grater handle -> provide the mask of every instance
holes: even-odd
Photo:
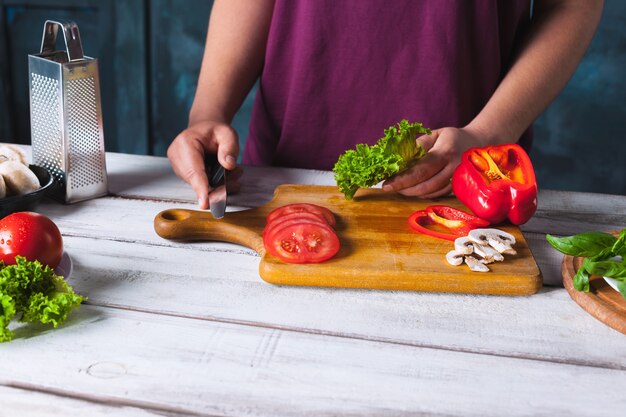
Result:
[[[59,28],[62,28],[68,57],[69,61],[75,61],[84,59],[84,55],[78,27],[76,23],[71,21],[65,22],[61,22],[50,20],[46,20],[43,33],[41,49],[41,53],[48,52],[54,52],[56,47],[57,35]]]

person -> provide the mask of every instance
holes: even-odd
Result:
[[[188,127],[173,140],[166,153],[176,174],[194,188],[201,209],[207,209],[209,187],[204,162],[207,154],[214,154],[226,169],[241,173],[237,166],[239,151],[238,136],[229,124],[258,78],[259,82],[242,163],[330,170],[340,154],[360,143],[375,143],[387,127],[403,119],[422,122],[434,132],[416,139],[429,152],[419,163],[383,183],[383,189],[428,199],[451,193],[450,178],[464,151],[470,147],[518,142],[528,150],[532,140],[531,124],[568,82],[585,52],[601,19],[603,0],[479,0],[473,1],[389,0],[216,0],[211,13],[204,55]]]

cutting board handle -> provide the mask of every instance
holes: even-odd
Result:
[[[252,228],[242,224],[243,212],[228,213],[223,219],[216,220],[207,212],[176,208],[162,211],[155,216],[154,223],[154,229],[159,236],[166,239],[184,241],[208,240],[229,242],[242,245],[251,248],[262,256],[265,254],[262,236]]]

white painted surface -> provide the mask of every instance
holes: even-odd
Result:
[[[69,282],[90,300],[59,329],[17,326],[15,341],[0,345],[0,416],[73,415],[218,415],[233,416],[416,415],[580,415],[619,416],[626,407],[626,336],[612,330],[583,311],[560,286],[560,255],[545,243],[545,233],[571,234],[587,230],[607,230],[625,227],[626,197],[595,194],[541,191],[537,215],[522,228],[548,287],[528,298],[403,292],[282,287],[267,284],[258,277],[258,257],[251,249],[220,242],[177,243],[160,239],[151,226],[157,212],[172,207],[195,208],[192,190],[174,176],[165,158],[111,154],[107,155],[111,196],[69,206],[49,202],[39,207],[58,224],[75,268]],[[240,194],[230,199],[234,210],[258,206],[270,200],[274,187],[282,183],[334,184],[330,172],[247,167]]]
[[[469,353],[327,336],[126,311],[83,306],[65,326],[52,332],[24,331],[20,338],[4,346],[0,362],[1,371],[22,386],[42,385],[42,390],[73,393],[76,398],[90,398],[96,394],[104,403],[175,410],[215,415],[256,416],[299,415],[400,415],[423,414],[500,416],[505,415],[564,415],[571,411],[598,416],[615,415],[626,407],[623,386],[626,376],[624,371]],[[602,387],[602,399],[592,404],[588,395],[590,387]],[[41,354],[42,344],[49,352],[48,356]]]

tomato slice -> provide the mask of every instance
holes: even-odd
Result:
[[[339,239],[334,231],[329,225],[317,222],[291,220],[278,225],[266,234],[264,238],[264,244],[267,251],[272,255],[285,262],[292,263],[318,263],[323,262],[333,257],[338,251],[340,247]]]
[[[319,215],[307,212],[300,212],[296,213],[292,213],[276,218],[272,222],[268,222],[264,230],[263,236],[267,235],[271,230],[277,227],[286,222],[295,222],[303,221],[315,223],[319,223],[324,225],[328,225],[324,217]]]
[[[269,213],[266,219],[268,223],[269,223],[278,218],[291,213],[312,213],[323,217],[330,226],[334,227],[336,223],[335,215],[328,209],[318,205],[307,203],[296,203],[278,207]]]

